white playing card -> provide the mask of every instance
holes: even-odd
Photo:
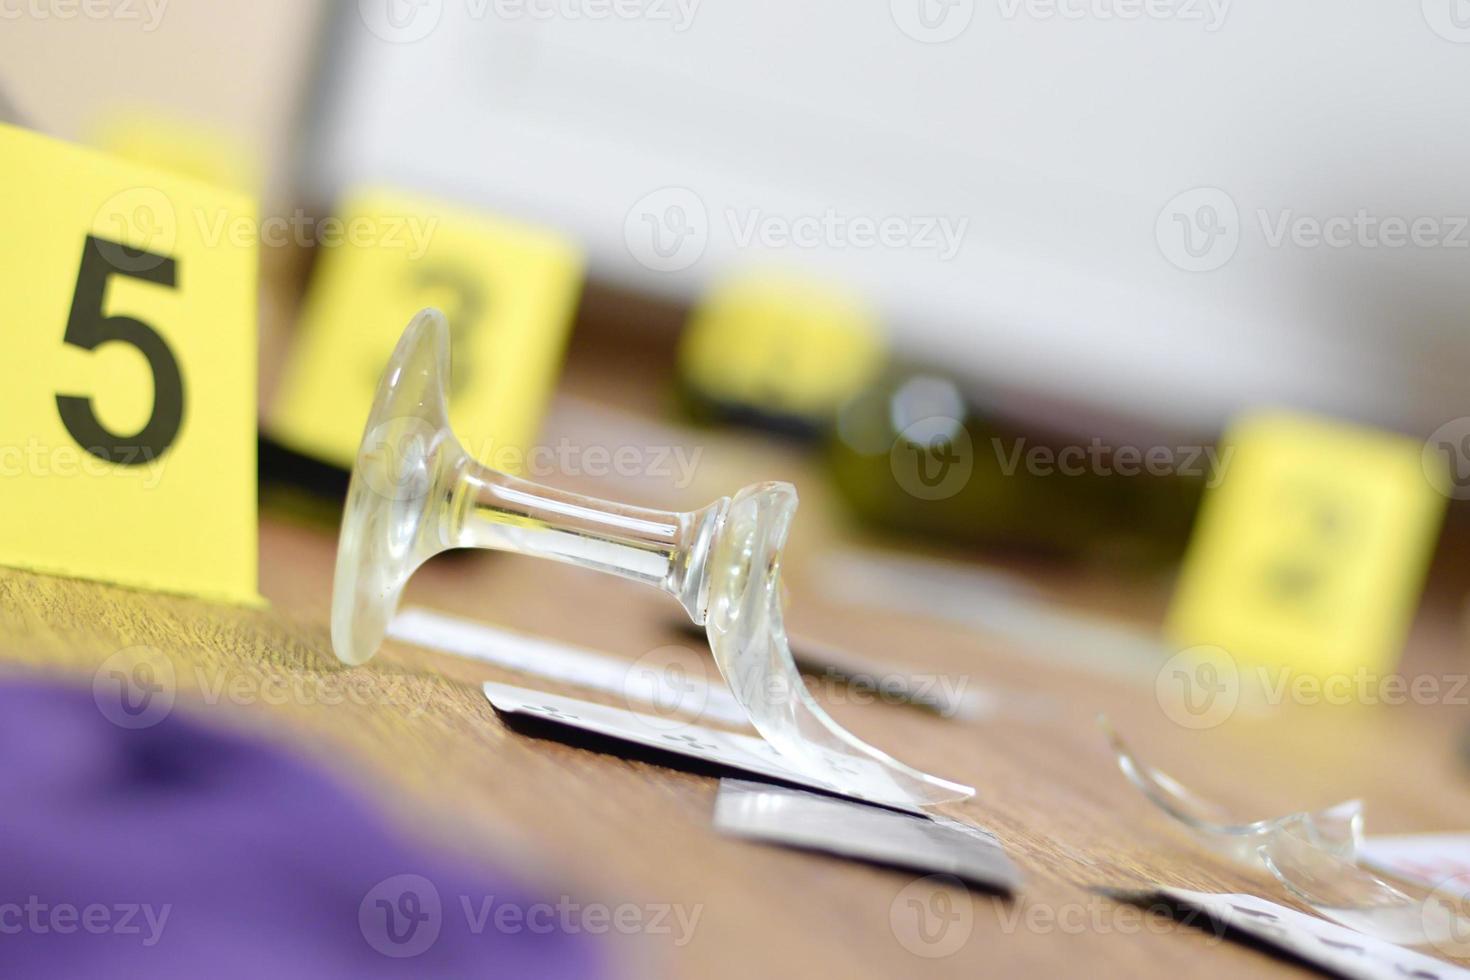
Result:
[[[388,636],[402,641],[513,670],[649,704],[665,714],[677,710],[693,716],[739,726],[748,726],[747,714],[719,679],[712,683],[699,676],[675,668],[679,665],[625,660],[550,640],[523,634],[421,608],[407,608],[390,621]]]
[[[786,782],[805,786],[859,800],[864,797],[799,772],[784,762],[777,750],[758,737],[716,730],[677,718],[647,714],[487,681],[482,688],[497,712],[535,717],[553,723]],[[922,810],[884,802],[880,805],[927,817]]]
[[[927,874],[942,873],[1008,893],[1016,890],[1021,877],[997,838],[985,830],[945,818],[913,816],[789,788],[722,778],[715,811],[715,825],[722,833],[907,868]]]
[[[1157,893],[1204,913],[1267,944],[1297,956],[1351,980],[1445,980],[1470,978],[1470,971],[1417,951],[1377,940],[1346,927],[1251,895],[1206,893],[1173,888],[1158,888]]]

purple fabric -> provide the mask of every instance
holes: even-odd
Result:
[[[175,711],[135,731],[110,722],[90,690],[24,680],[0,685],[0,975],[8,977],[207,977],[279,980],[300,977],[598,977],[607,967],[593,937],[568,934],[556,923],[506,930],[465,908],[556,903],[511,880],[476,873],[443,856],[418,849],[393,836],[378,813],[317,768],[271,746],[204,727]]]

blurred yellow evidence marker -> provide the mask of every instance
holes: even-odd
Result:
[[[1360,674],[1371,682],[1393,670],[1417,602],[1446,501],[1427,477],[1421,443],[1410,438],[1303,415],[1281,412],[1248,416],[1231,427],[1222,454],[1223,480],[1207,493],[1166,623],[1166,635],[1178,646],[1216,645],[1246,665],[1289,670],[1323,679]]]
[[[111,112],[98,123],[93,134],[94,145],[113,156],[243,193],[257,193],[261,181],[259,163],[248,147],[205,125],[185,122],[142,111]]]
[[[831,288],[774,275],[753,275],[730,280],[711,290],[694,311],[681,342],[680,369],[686,384],[702,396],[722,404],[751,406],[767,414],[825,420],[873,378],[882,366],[886,348],[876,315],[855,297]]]
[[[343,232],[340,243],[323,243],[294,347],[270,417],[271,434],[293,449],[348,469],[353,462],[380,375],[409,319],[423,307],[435,306],[446,313],[454,339],[450,414],[454,428],[464,434],[465,447],[490,466],[522,474],[556,379],[581,288],[583,258],[577,246],[554,232],[377,190],[352,196],[339,215]]]
[[[0,563],[41,571],[245,603],[258,603],[256,488],[256,317],[258,249],[253,236],[210,236],[221,222],[253,230],[257,206],[247,197],[0,124],[0,319],[5,325],[0,379]]]

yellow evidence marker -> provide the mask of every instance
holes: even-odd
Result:
[[[522,472],[557,376],[581,288],[583,261],[579,248],[556,233],[491,216],[375,190],[353,196],[339,212],[339,241],[323,241],[299,331],[269,419],[271,434],[292,449],[347,469],[353,463],[380,374],[407,322],[420,309],[433,305],[445,313],[452,331],[451,421],[468,449],[486,463],[508,472]]]
[[[1177,646],[1218,645],[1243,663],[1290,669],[1323,679],[1360,673],[1379,678],[1393,670],[1418,599],[1446,502],[1426,477],[1419,440],[1304,415],[1279,412],[1247,416],[1232,427],[1222,449],[1223,479],[1207,493],[1168,616],[1166,633]]]
[[[46,572],[245,603],[258,602],[256,484],[257,211],[255,202],[243,195],[0,124],[0,313],[7,355],[0,359],[0,523],[0,563]]]

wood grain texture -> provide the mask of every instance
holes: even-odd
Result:
[[[796,476],[804,503],[790,557],[791,615],[802,633],[919,670],[945,671],[974,687],[1028,694],[1001,700],[1001,712],[976,722],[946,721],[900,705],[830,703],[833,714],[860,734],[915,765],[974,784],[979,794],[948,813],[994,830],[1028,876],[1015,902],[948,888],[953,933],[916,954],[913,936],[892,924],[922,876],[720,837],[710,826],[716,781],[647,763],[529,737],[507,729],[479,693],[488,678],[588,697],[584,692],[391,642],[371,664],[340,668],[328,649],[327,614],[335,543],[332,530],[268,515],[262,528],[263,610],[246,610],[88,583],[0,571],[0,635],[6,662],[61,673],[86,684],[114,651],[146,644],[170,660],[177,679],[179,707],[309,753],[376,796],[408,831],[460,852],[466,861],[514,866],[549,894],[586,901],[681,904],[700,911],[692,942],[676,949],[669,936],[644,936],[618,947],[626,971],[634,976],[1238,975],[1302,970],[1209,934],[1116,905],[1089,890],[1158,883],[1287,899],[1272,880],[1229,866],[1175,831],[1119,776],[1093,720],[1105,711],[1149,760],[1253,817],[1313,808],[1355,795],[1367,801],[1370,831],[1462,830],[1470,787],[1451,750],[1456,727],[1467,713],[1446,706],[1377,709],[1294,708],[1190,733],[1168,721],[1147,684],[1029,660],[1003,643],[945,624],[829,604],[810,587],[810,558],[847,535],[802,459],[741,440],[701,436],[708,460],[684,492],[620,483],[601,492],[648,504],[693,506],[748,475]],[[706,654],[673,626],[673,600],[629,584],[530,558],[446,555],[424,567],[410,585],[408,601],[634,658],[664,645],[683,645],[692,670],[709,670]],[[1131,609],[1146,623],[1161,607],[1159,590],[1083,576],[1042,578],[1039,584],[1077,604]],[[1411,667],[1445,674],[1461,669],[1454,617],[1430,610],[1417,634]],[[554,414],[555,426],[580,418],[577,410]]]

